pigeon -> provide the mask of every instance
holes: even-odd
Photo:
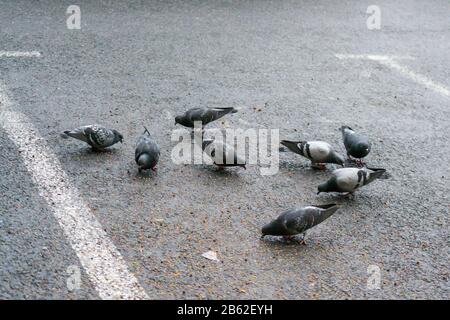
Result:
[[[331,216],[339,209],[338,205],[333,203],[334,204],[308,206],[301,208],[295,208],[287,210],[280,214],[278,218],[267,224],[262,229],[262,238],[267,235],[276,236],[282,236],[286,240],[290,240],[294,236],[298,234],[303,234],[301,242],[304,244],[304,238],[307,230],[319,224]]]
[[[331,163],[338,164],[344,166],[344,160],[341,155],[334,151],[330,144],[326,142],[320,141],[294,141],[282,140],[281,144],[287,147],[291,151],[311,160],[312,166],[321,169],[325,168],[325,163]]]
[[[353,129],[347,126],[342,126],[340,129],[342,133],[344,145],[346,149],[348,158],[351,160],[351,156],[359,160],[356,162],[363,163],[361,159],[367,156],[371,149],[371,144],[368,139],[368,138],[355,132]]]
[[[155,141],[154,141],[146,127],[144,127],[145,131],[143,133],[138,139],[136,145],[135,156],[135,160],[139,168],[139,174],[143,170],[152,169],[154,172],[155,167],[158,162],[160,155],[160,151],[159,147]]]
[[[333,171],[332,176],[327,182],[323,183],[318,186],[318,195],[322,192],[338,192],[351,194],[357,189],[361,187],[370,183],[376,179],[380,178],[387,170],[380,168],[349,168],[343,168],[337,169]]]
[[[97,124],[82,126],[77,128],[70,131],[64,131],[63,137],[71,137],[82,141],[87,143],[95,150],[101,150],[111,146],[119,142],[123,143],[123,135],[117,131],[113,129],[108,129],[102,126]]]
[[[228,107],[220,108],[222,107],[208,108],[204,108],[198,107],[187,110],[183,115],[179,115],[175,117],[175,126],[177,123],[187,127],[194,128],[194,121],[201,121],[203,127],[209,123],[218,119],[230,113],[235,113],[238,111],[232,107]]]
[[[228,145],[220,141],[216,141],[211,139],[204,139],[202,143],[202,148],[205,153],[212,159],[213,163],[219,167],[220,170],[226,167],[242,167],[246,170],[246,164],[245,159],[238,157],[236,150]],[[231,163],[226,160],[231,158],[233,159]]]

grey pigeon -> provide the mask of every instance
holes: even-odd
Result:
[[[93,149],[97,150],[101,150],[111,146],[119,142],[123,143],[123,136],[117,131],[113,129],[108,129],[98,124],[90,125],[79,127],[70,131],[64,131],[64,135],[80,140],[89,144]]]
[[[332,163],[342,165],[344,164],[344,160],[341,155],[338,154],[327,142],[319,141],[294,141],[282,140],[281,143],[283,145],[293,152],[298,154],[310,160],[314,168],[315,167],[324,168],[324,163]]]
[[[328,204],[326,205],[317,205],[290,209],[280,214],[278,218],[267,224],[262,229],[262,237],[267,235],[276,236],[283,236],[286,240],[298,234],[303,234],[302,243],[307,230],[321,223],[335,213],[339,207],[335,204]]]
[[[160,151],[159,147],[152,137],[149,131],[144,126],[145,132],[138,138],[136,146],[135,155],[135,160],[139,168],[139,174],[144,170],[150,169],[155,170],[155,167],[159,160],[160,155]]]
[[[362,135],[357,133],[351,128],[347,126],[342,126],[340,129],[342,133],[344,145],[346,149],[349,160],[352,157],[356,158],[362,164],[362,158],[366,157],[369,153],[371,149],[371,144],[368,139],[368,138]]]
[[[205,153],[209,156],[215,165],[222,169],[226,167],[242,167],[246,170],[246,164],[245,160],[239,157],[236,150],[228,145],[220,141],[216,141],[211,139],[205,139],[202,143],[202,148]]]
[[[333,171],[332,176],[327,182],[323,183],[318,186],[318,194],[322,192],[330,192],[353,193],[357,189],[370,183],[376,179],[380,178],[386,171],[385,169],[377,168],[352,168],[343,168],[337,169]]]
[[[175,124],[180,124],[186,127],[194,128],[194,121],[202,121],[202,127],[213,121],[214,121],[230,113],[235,113],[238,111],[232,107],[228,107],[220,108],[222,107],[208,108],[204,108],[198,107],[187,110],[183,115],[175,116]]]

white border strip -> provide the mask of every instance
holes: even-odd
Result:
[[[0,57],[41,57],[41,53],[37,51],[33,51],[29,52],[25,51],[0,51]]]
[[[336,57],[340,59],[363,59],[375,61],[399,72],[403,75],[409,78],[415,82],[446,97],[450,97],[450,89],[446,88],[444,85],[437,83],[423,75],[418,74],[411,70],[407,67],[399,64],[395,59],[413,59],[410,57],[405,56],[401,57],[397,56],[373,55],[363,55],[341,54],[335,54]]]
[[[39,134],[26,115],[11,110],[11,103],[0,83],[0,125],[6,132],[10,138],[17,146],[28,170],[37,185],[40,194],[47,202],[64,232],[87,274],[102,299],[145,299],[149,298],[134,275],[130,272],[120,253],[109,238],[101,225],[79,194],[78,190],[70,185],[69,178],[62,168],[60,162]]]

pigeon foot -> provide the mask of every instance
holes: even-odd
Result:
[[[314,163],[310,166],[315,169],[324,170],[326,169],[326,165],[323,163]]]

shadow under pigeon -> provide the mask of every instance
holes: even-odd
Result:
[[[87,147],[89,148],[83,148],[75,150],[77,151],[69,152],[70,156],[75,156],[79,159],[84,160],[90,160],[94,159],[98,160],[100,156],[105,155],[109,155],[114,156],[118,155],[118,150],[114,148],[110,148],[101,150],[97,150]]]
[[[306,169],[307,167],[306,165],[300,162],[296,162],[283,160],[280,160],[279,163],[279,168],[282,169]]]
[[[363,165],[357,165],[359,164],[354,161],[349,159],[346,159],[344,163],[344,167],[347,168],[361,168],[365,166]]]
[[[332,172],[336,169],[336,167],[332,165],[326,165],[324,169],[315,168],[308,163],[293,162],[287,161],[281,161],[280,160],[279,165],[280,170],[285,169],[284,172],[293,173],[300,173],[303,175],[311,176],[315,176],[319,173],[320,174],[328,174]]]
[[[200,165],[195,167],[199,169],[199,170],[206,171],[219,177],[231,177],[240,178],[241,176],[239,172],[239,171],[244,170],[245,172],[245,169],[239,167],[235,167],[225,168],[221,169],[216,166],[212,165]]]
[[[150,169],[146,170],[142,170],[140,173],[139,170],[135,168],[136,169],[130,170],[127,171],[134,177],[132,178],[141,179],[147,179],[154,178],[156,177],[158,173],[156,169],[155,171]]]
[[[339,205],[345,202],[354,202],[356,201],[358,197],[357,193],[347,195],[338,193],[324,193],[326,194],[321,194],[317,197],[325,202],[333,202]]]
[[[289,240],[284,239],[283,237],[266,235],[264,238],[260,238],[261,241],[269,245],[273,245],[292,246],[299,246],[303,247],[307,246],[307,242],[303,242],[300,240],[302,240],[301,236],[295,236],[293,237]]]

